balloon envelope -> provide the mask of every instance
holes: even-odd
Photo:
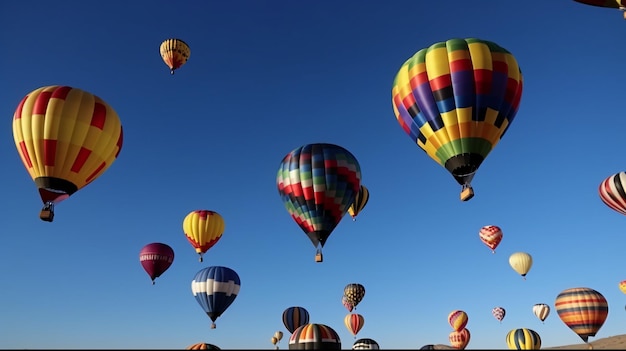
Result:
[[[545,320],[548,316],[550,312],[550,308],[549,305],[543,303],[539,303],[534,305],[532,310],[534,315],[538,318],[543,322],[545,321]]]
[[[39,88],[26,95],[18,105],[13,118],[13,133],[15,144],[22,161],[30,176],[37,186],[42,201],[46,204],[55,204],[69,197],[102,175],[116,160],[121,150],[123,142],[123,133],[120,119],[112,107],[99,97],[83,90],[67,86],[52,85]]]
[[[496,307],[492,309],[492,314],[497,320],[501,322],[504,318],[506,314],[506,310],[502,307]]]
[[[594,337],[604,323],[608,315],[608,305],[607,301],[603,295],[594,289],[583,287],[566,289],[557,296],[555,303],[556,312],[561,320],[585,342],[587,342],[589,337]]]
[[[151,243],[144,246],[140,251],[139,256],[140,262],[143,268],[150,277],[153,283],[155,279],[163,274],[171,265],[174,259],[174,250],[169,246],[162,243]]]
[[[365,207],[369,199],[369,190],[362,184],[358,193],[357,193],[354,201],[350,207],[349,206],[348,212],[354,221],[358,215]]]
[[[495,253],[495,249],[500,243],[503,237],[502,231],[500,227],[493,225],[488,225],[481,228],[479,232],[479,237],[481,241]]]
[[[623,215],[626,215],[626,172],[620,172],[608,177],[600,183],[598,190],[600,198],[605,205],[617,212]]]
[[[212,266],[200,270],[196,274],[191,284],[191,288],[193,295],[204,311],[213,323],[211,328],[215,328],[215,322],[217,318],[221,316],[234,301],[238,295],[240,288],[240,279],[237,273],[233,270],[227,267],[219,266]]]
[[[328,326],[323,324],[306,324],[296,329],[292,334],[289,340],[289,350],[341,350],[341,341],[339,336],[335,331],[335,330]]]
[[[449,335],[449,339],[451,346],[457,349],[461,349],[462,350],[466,348],[469,343],[471,336],[471,335],[468,329],[465,328],[459,331],[452,331]]]
[[[541,339],[538,333],[530,329],[524,328],[520,328],[518,329],[514,329],[508,332],[506,336],[506,341],[507,345],[510,350],[539,350],[541,347]]]
[[[225,224],[221,215],[215,211],[207,210],[196,210],[189,213],[183,220],[183,231],[190,244],[194,247],[196,252],[200,256],[199,261],[203,262],[203,255],[219,241],[222,236],[225,229]]]
[[[378,343],[374,340],[369,338],[361,338],[357,340],[356,340],[352,346],[352,350],[368,349],[372,349],[376,350],[380,349],[380,347]]]
[[[450,313],[448,317],[448,321],[453,330],[458,331],[460,331],[464,329],[468,322],[468,317],[467,313],[461,310],[455,310]]]
[[[170,69],[170,73],[174,75],[174,71],[178,69],[186,63],[190,56],[190,48],[187,43],[180,39],[172,38],[164,40],[161,44],[159,51],[164,62]]]
[[[401,66],[393,82],[392,103],[396,119],[406,134],[435,161],[446,169],[464,188],[469,186],[477,170],[511,125],[517,113],[522,95],[523,82],[522,73],[514,56],[496,43],[474,38],[441,41],[418,51]]]
[[[296,306],[292,306],[285,309],[282,315],[283,324],[288,331],[292,333],[301,326],[309,323],[310,316],[308,311],[303,307]]]
[[[187,347],[186,350],[222,350],[217,346],[212,344],[206,343],[197,343]]]
[[[365,293],[365,289],[363,285],[358,283],[350,283],[345,286],[344,291],[344,295],[346,299],[346,302],[354,308],[361,302],[364,297]]]
[[[352,313],[347,315],[346,315],[344,319],[344,323],[346,327],[350,332],[352,335],[356,336],[358,333],[362,328],[364,324],[364,318],[361,314]]]
[[[348,210],[360,188],[361,172],[360,166],[356,158],[346,149],[338,145],[319,143],[305,145],[295,149],[289,153],[282,159],[277,174],[276,181],[279,194],[288,213],[309,238],[316,248],[324,246],[328,238]]]
[[[512,254],[509,258],[509,263],[512,268],[525,279],[526,276],[532,266],[533,262],[532,256],[530,254],[523,252],[517,252]]]

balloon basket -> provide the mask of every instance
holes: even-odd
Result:
[[[460,196],[461,201],[467,201],[474,197],[474,192],[472,188],[468,186],[461,191]]]
[[[315,262],[319,262],[317,263],[323,262],[323,256],[321,252],[318,252],[315,256]]]
[[[54,212],[50,209],[44,209],[46,208],[42,209],[39,216],[41,220],[49,222],[52,222],[54,217]]]

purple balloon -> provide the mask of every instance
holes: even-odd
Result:
[[[150,243],[142,248],[139,254],[140,263],[151,279],[154,286],[155,279],[163,274],[171,265],[174,259],[174,250],[169,246],[162,243]]]

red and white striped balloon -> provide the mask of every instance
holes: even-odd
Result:
[[[626,215],[626,172],[620,172],[610,176],[601,182],[599,186],[599,195],[601,200],[609,207],[619,213]]]
[[[500,243],[503,237],[502,231],[500,227],[493,225],[488,225],[481,228],[479,232],[479,236],[481,241],[488,247],[492,250],[492,253],[495,253],[495,249]]]

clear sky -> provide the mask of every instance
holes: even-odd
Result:
[[[626,218],[601,203],[597,189],[603,179],[626,168],[623,156],[626,46],[622,34],[626,25],[619,11],[582,5],[571,0],[547,1],[277,1],[1,1],[0,5],[1,87],[0,111],[5,119],[0,140],[3,191],[0,256],[0,348],[181,348],[204,341],[224,348],[274,348],[269,339],[278,329],[286,333],[279,346],[287,350],[289,334],[281,322],[282,313],[289,305],[306,307],[313,323],[327,324],[338,332],[345,350],[356,340],[342,323],[347,311],[341,304],[343,289],[348,283],[361,283],[367,291],[357,310],[366,320],[357,338],[374,338],[384,349],[418,348],[425,344],[449,344],[448,313],[457,308],[468,312],[469,348],[506,348],[505,333],[514,328],[531,328],[541,335],[544,347],[582,342],[557,316],[553,302],[561,290],[582,286],[599,290],[609,302],[609,316],[596,339],[624,333],[626,296],[617,287],[626,276],[623,258]],[[459,186],[449,173],[413,143],[396,122],[391,103],[391,86],[398,67],[418,50],[448,39],[471,37],[494,41],[515,55],[524,75],[524,90],[516,120],[480,168],[473,182],[476,196],[468,202],[459,201]],[[54,84],[74,86],[100,96],[118,112],[124,128],[124,145],[116,162],[99,178],[56,207],[54,223],[42,222],[37,216],[42,205],[35,186],[21,162],[12,137],[12,116],[20,100],[33,89]],[[355,223],[346,215],[326,242],[323,264],[314,262],[315,248],[285,210],[275,185],[279,161],[295,147],[318,142],[335,143],[353,152],[360,164],[371,199]],[[215,264],[235,269],[241,279],[240,294],[211,330],[209,319],[191,294],[191,281],[198,270]],[[227,224],[222,239],[200,261],[181,230],[184,216],[196,209],[217,210]],[[153,285],[137,259],[140,248],[153,241],[169,244],[177,254],[173,264]],[[159,43],[170,37],[182,38],[192,47],[189,61],[173,77],[159,55]],[[489,224],[501,226],[505,237],[494,255],[478,238],[479,228]],[[535,262],[525,281],[508,265],[508,255],[518,251],[530,252]],[[544,324],[532,313],[534,303],[548,303],[553,309]],[[490,313],[497,305],[507,309],[501,324]]]

